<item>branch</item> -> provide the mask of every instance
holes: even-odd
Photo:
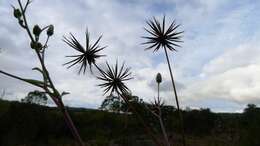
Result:
[[[30,0],[27,1],[26,6],[24,9],[21,2],[21,0],[18,0],[19,5],[22,12],[22,16],[24,21],[25,28],[29,36],[33,43],[34,42],[35,42],[33,37],[29,29],[29,28],[25,14],[25,11],[30,2]]]

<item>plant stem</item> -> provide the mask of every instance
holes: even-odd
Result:
[[[71,118],[70,113],[69,115],[68,111],[64,105],[61,99],[61,97],[59,101],[60,101],[59,107],[60,107],[62,114],[63,112],[64,118],[65,120],[72,133],[74,137],[79,143],[80,146],[84,146],[84,143],[80,136],[78,131],[74,124],[74,123]],[[90,145],[86,143],[87,146],[88,146]]]
[[[167,133],[166,132],[165,127],[163,123],[161,115],[157,118],[159,118],[160,126],[162,130],[163,135],[165,140],[166,145],[169,146],[170,146],[170,145]]]
[[[157,146],[162,146],[161,142],[158,140],[152,131],[150,127],[148,127],[141,116],[137,111],[136,108],[132,105],[133,104],[129,102],[127,98],[125,98],[125,96],[121,94],[118,93],[119,95],[126,103],[133,111],[136,115],[139,121],[143,126],[146,132],[153,140]]]
[[[15,79],[25,82],[38,87],[42,88],[44,87],[37,84],[34,84],[30,82],[26,79],[16,76],[12,74],[10,74],[1,70],[0,69],[0,73]]]
[[[160,98],[159,100],[160,97],[160,93],[159,95],[160,91],[160,87],[159,89],[160,83],[158,83],[158,95],[157,99],[159,102]]]
[[[45,86],[42,88],[46,91],[56,104],[57,106],[62,112],[66,122],[72,133],[72,134],[74,137],[78,142],[79,146],[84,146],[84,144],[70,116],[68,112],[64,106],[62,99],[60,94],[54,85],[52,81],[48,71],[45,65],[44,59],[44,55],[41,56],[40,51],[36,49],[35,48],[35,53],[36,53],[41,65],[42,69],[43,73],[44,72],[43,76],[44,80],[46,79],[45,84],[47,84],[46,82],[49,82],[50,84],[50,88],[51,88],[53,92],[52,94],[46,86]],[[18,0],[19,5],[22,12],[22,16],[24,21],[24,25],[31,42],[35,42],[35,41],[31,32],[28,25],[25,13],[26,11],[26,9],[30,2],[30,0],[28,0],[24,8],[20,0]],[[2,72],[0,72],[17,79],[22,80],[21,78],[9,75],[9,74]],[[50,38],[47,38],[45,45],[47,45],[48,39]],[[86,143],[87,146],[90,145]],[[45,76],[46,74],[46,77]]]
[[[123,94],[117,93],[119,97],[121,97],[125,102],[133,111],[136,115],[138,120],[140,121],[143,126],[146,132],[153,140],[156,144],[158,146],[162,146],[160,142],[156,137],[152,131],[150,127],[148,127],[141,116],[137,111],[135,107],[133,106],[131,102],[130,103],[126,97],[125,99],[125,96]],[[94,62],[94,66],[102,73],[103,72],[101,68],[95,63]]]
[[[167,61],[170,74],[171,78],[172,85],[174,92],[176,102],[177,106],[178,113],[179,117],[180,123],[182,134],[182,142],[183,146],[186,146],[185,136],[184,129],[183,117],[181,112],[180,110],[178,98],[177,92],[174,80],[172,71],[171,66],[168,55],[166,47],[164,47],[164,49]]]
[[[166,145],[169,146],[170,146],[170,145],[167,133],[166,132],[164,124],[162,120],[162,115],[160,101],[160,84],[158,81],[158,97],[157,98],[158,102],[157,100],[158,104],[158,108],[159,112],[157,116],[156,116],[159,120],[160,125],[165,141]]]

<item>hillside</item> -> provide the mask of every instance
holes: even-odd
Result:
[[[51,107],[47,107],[31,104],[27,104],[0,100],[0,145],[3,146],[58,146],[56,145],[65,146],[74,145],[72,136],[70,134],[69,130],[65,124],[62,115],[56,108]],[[260,142],[259,138],[260,132],[260,112],[259,108],[253,107],[248,107],[243,114],[233,113],[213,113],[208,109],[184,111],[185,131],[187,135],[188,146],[259,146]],[[89,140],[95,146],[105,146],[109,145],[114,146],[118,145],[127,146],[143,146],[147,145],[151,146],[151,142],[145,135],[142,128],[133,115],[129,114],[128,115],[108,112],[104,111],[78,108],[69,108],[70,113],[84,140]],[[165,111],[165,119],[166,127],[173,143],[177,146],[179,141],[179,133],[176,111]],[[146,120],[153,125],[154,130],[158,131],[158,125],[154,119],[146,115],[147,116]]]

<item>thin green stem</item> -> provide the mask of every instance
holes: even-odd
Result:
[[[183,118],[182,114],[180,110],[178,97],[176,88],[174,80],[172,71],[171,66],[168,55],[167,50],[164,46],[164,49],[167,61],[170,74],[172,85],[174,92],[176,102],[177,106],[178,113],[180,122],[180,125],[182,133],[182,140],[183,146],[186,146],[186,142],[185,138],[184,127]]]

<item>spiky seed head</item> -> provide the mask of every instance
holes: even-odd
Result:
[[[47,34],[48,36],[52,36],[54,33],[54,27],[55,26],[51,25],[48,27]]]
[[[67,56],[65,57],[75,58],[70,61],[62,65],[70,65],[66,68],[69,68],[77,64],[81,64],[80,68],[78,72],[80,74],[83,70],[83,74],[85,74],[86,68],[89,67],[91,72],[92,72],[92,65],[95,65],[97,59],[106,55],[102,55],[98,53],[107,47],[101,47],[99,44],[99,42],[102,36],[100,36],[96,42],[92,45],[93,44],[90,44],[89,34],[87,30],[86,33],[86,47],[84,48],[75,37],[71,34],[70,34],[71,36],[67,38],[68,37],[64,37],[63,41],[75,50],[80,54]]]
[[[130,68],[125,68],[124,62],[123,65],[120,67],[118,67],[118,65],[117,61],[114,67],[111,67],[106,61],[107,68],[104,72],[104,70],[100,70],[100,76],[96,77],[99,79],[103,81],[105,83],[99,84],[100,87],[105,88],[104,91],[104,95],[109,92],[110,92],[110,95],[114,93],[114,92],[120,95],[125,95],[131,92],[125,84],[125,81],[132,79],[131,75]]]
[[[156,81],[159,85],[162,81],[162,77],[160,73],[157,73],[156,77]]]
[[[148,26],[148,28],[144,28],[150,35],[151,36],[142,37],[148,40],[146,41],[148,42],[142,43],[145,45],[150,45],[144,50],[154,49],[154,52],[158,51],[161,48],[168,49],[172,51],[176,51],[176,47],[180,47],[179,43],[184,41],[181,40],[183,31],[177,31],[177,28],[181,25],[177,25],[175,21],[174,21],[166,28],[165,20],[165,16],[164,16],[161,24],[155,17],[151,20],[149,20],[146,22]]]
[[[33,28],[33,33],[35,36],[39,36],[41,32],[41,27],[40,29],[39,25],[35,25]]]

